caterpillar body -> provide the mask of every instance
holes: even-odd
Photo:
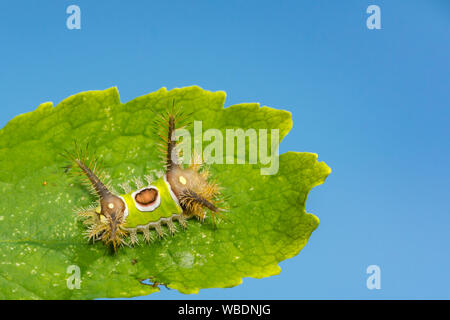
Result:
[[[105,181],[98,159],[89,159],[87,147],[83,151],[76,145],[75,152],[65,152],[65,157],[71,161],[70,168],[78,168],[77,172],[84,177],[87,184],[98,198],[98,204],[78,212],[87,228],[86,233],[87,238],[93,242],[101,241],[115,250],[124,245],[133,245],[139,242],[138,233],[142,233],[144,241],[149,242],[153,239],[149,229],[154,229],[159,237],[163,237],[165,233],[161,225],[166,225],[171,235],[177,231],[174,221],[178,221],[179,225],[184,229],[187,225],[186,220],[195,217],[203,221],[209,211],[215,227],[216,216],[221,216],[223,199],[217,183],[211,181],[209,173],[202,165],[198,158],[187,169],[179,162],[175,132],[184,122],[186,118],[180,110],[176,111],[174,107],[159,116],[155,123],[160,129],[157,135],[163,140],[160,144],[165,168],[165,173],[154,182],[146,175],[146,184],[135,178],[136,190],[132,190],[127,183],[121,185],[125,193],[117,194]]]

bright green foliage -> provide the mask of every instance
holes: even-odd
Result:
[[[56,108],[45,102],[34,111],[14,118],[0,132],[0,288],[0,299],[89,299],[103,297],[130,297],[149,294],[158,291],[158,287],[142,284],[142,280],[149,279],[185,293],[195,293],[204,288],[237,286],[244,277],[266,277],[280,273],[279,262],[298,254],[319,222],[318,218],[305,212],[305,203],[309,190],[322,183],[331,171],[326,164],[317,162],[317,154],[289,152],[281,155],[278,175],[261,176],[259,165],[211,165],[211,171],[228,198],[229,220],[221,222],[215,231],[209,218],[202,224],[195,220],[189,220],[188,229],[148,245],[120,249],[116,255],[112,255],[102,243],[89,244],[83,236],[84,228],[73,211],[75,207],[89,205],[94,199],[78,178],[64,172],[65,159],[58,155],[65,149],[72,149],[74,138],[82,145],[89,142],[91,150],[102,157],[105,169],[109,174],[114,185],[162,168],[151,123],[157,113],[166,108],[173,98],[187,111],[192,113],[192,119],[203,120],[203,129],[218,128],[225,134],[225,128],[279,128],[280,140],[291,130],[292,122],[290,113],[253,104],[241,104],[224,109],[225,92],[207,92],[196,86],[168,91],[164,88],[124,104],[120,102],[117,89],[79,93],[64,100]],[[67,267],[75,264],[81,268],[81,289],[69,290],[66,285]]]

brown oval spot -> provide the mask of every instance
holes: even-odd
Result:
[[[135,197],[136,202],[137,202],[142,205],[149,205],[153,203],[156,199],[158,194],[158,191],[154,189],[145,189],[138,193]]]

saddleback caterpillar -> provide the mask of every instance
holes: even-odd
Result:
[[[146,184],[136,177],[132,180],[137,189],[131,190],[128,183],[122,183],[123,193],[116,193],[105,180],[98,159],[89,156],[87,147],[83,150],[75,144],[75,151],[63,154],[70,162],[69,168],[77,169],[76,172],[83,176],[86,183],[91,189],[92,193],[97,196],[98,202],[92,207],[83,209],[78,212],[87,228],[86,235],[89,240],[94,242],[101,241],[115,250],[124,245],[136,245],[139,241],[138,233],[142,233],[144,241],[148,243],[153,239],[149,230],[154,229],[158,237],[162,238],[165,234],[162,226],[166,225],[171,235],[177,231],[175,220],[184,230],[187,225],[186,220],[195,217],[203,222],[208,211],[211,215],[212,221],[215,226],[217,216],[221,216],[223,200],[217,183],[211,181],[209,172],[201,163],[197,157],[186,169],[178,158],[177,143],[175,136],[175,130],[181,128],[187,119],[182,112],[173,107],[158,116],[155,122],[158,128],[158,135],[162,142],[160,143],[165,171],[161,177],[153,182],[148,174],[145,178]]]

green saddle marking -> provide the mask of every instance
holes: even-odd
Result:
[[[131,195],[134,191],[133,191],[128,194],[121,195],[125,201],[127,205],[128,209],[128,215],[126,220],[125,228],[134,228],[138,226],[142,226],[146,225],[151,222],[156,222],[162,218],[168,218],[175,214],[180,214],[182,211],[181,207],[173,200],[170,194],[168,186],[163,177],[161,177],[151,185],[158,189],[159,194],[161,201],[160,206],[152,211],[141,211],[137,208],[133,199]]]

